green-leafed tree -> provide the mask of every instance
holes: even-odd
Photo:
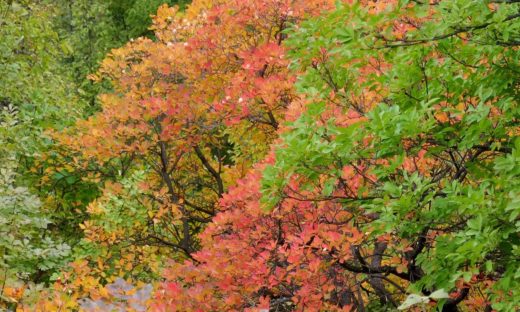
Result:
[[[0,162],[0,308],[14,304],[19,298],[24,285],[45,282],[70,259],[70,247],[62,238],[61,233],[53,228],[54,211],[50,210],[40,198],[41,193],[37,183],[37,173],[32,172],[34,161],[45,151],[52,147],[51,140],[44,135],[45,129],[52,127],[63,127],[82,111],[81,104],[74,95],[72,81],[60,62],[61,48],[58,35],[53,29],[54,8],[44,1],[0,1],[0,72]]]

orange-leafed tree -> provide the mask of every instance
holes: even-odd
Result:
[[[253,164],[264,157],[279,128],[287,107],[296,97],[283,43],[286,29],[308,16],[315,15],[333,6],[329,0],[303,1],[266,0],[262,1],[195,1],[184,11],[165,6],[159,8],[152,25],[156,40],[141,38],[130,42],[122,48],[113,50],[102,63],[99,72],[91,77],[95,81],[109,80],[113,86],[114,92],[101,95],[101,110],[86,120],[78,121],[75,126],[54,135],[72,160],[75,167],[87,174],[85,179],[102,184],[103,195],[87,207],[89,218],[81,226],[85,234],[80,257],[88,260],[88,264],[78,262],[72,272],[56,286],[63,292],[71,291],[80,296],[102,298],[107,295],[102,284],[115,281],[117,276],[145,281],[153,280],[166,259],[190,259],[199,246],[197,235],[219,210],[216,202],[237,179],[243,177]],[[83,276],[91,276],[102,285],[82,287],[81,282]],[[55,301],[59,303],[65,299],[58,296]]]

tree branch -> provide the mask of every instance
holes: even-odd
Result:
[[[217,184],[219,197],[223,197],[222,196],[224,192],[224,188],[222,179],[220,175],[211,165],[207,159],[198,146],[194,146],[194,149],[198,157],[201,161],[203,165],[209,172],[214,178]]]

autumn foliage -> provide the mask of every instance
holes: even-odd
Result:
[[[84,236],[76,259],[49,290],[43,292],[38,307],[43,311],[62,309],[93,311],[110,309],[167,311],[390,311],[395,309],[457,311],[512,311],[520,307],[519,189],[520,155],[518,93],[519,88],[518,9],[517,1],[481,3],[465,1],[194,0],[185,11],[162,5],[153,19],[154,40],[141,37],[110,53],[92,79],[97,82],[109,80],[114,91],[100,96],[101,110],[65,130],[52,132],[70,171],[84,173],[84,180],[100,186],[101,195],[87,206],[88,219],[79,226]]]
[[[152,25],[157,41],[139,38],[120,49],[113,50],[92,80],[110,79],[114,87],[114,93],[101,95],[102,111],[55,136],[68,151],[78,171],[84,172],[88,181],[104,184],[103,195],[87,207],[90,218],[81,225],[87,243],[95,245],[96,252],[85,256],[90,264],[77,265],[71,280],[75,296],[103,297],[104,281],[111,282],[117,276],[139,280],[143,275],[153,279],[168,259],[186,259],[199,248],[198,233],[220,209],[216,204],[228,187],[246,174],[251,165],[262,158],[274,138],[288,106],[296,97],[293,86],[294,78],[289,72],[283,44],[286,28],[308,15],[314,15],[331,6],[328,1],[232,1],[228,2],[194,1],[184,13],[164,5],[159,9]],[[79,282],[85,275],[87,279],[93,278],[93,284],[86,287]],[[63,304],[61,298],[55,304]]]
[[[432,308],[439,304],[443,311],[474,310],[509,309],[517,306],[516,300],[505,299],[502,286],[515,287],[508,275],[514,273],[514,253],[503,250],[498,237],[479,240],[477,232],[486,233],[498,219],[492,212],[478,213],[482,208],[497,202],[498,193],[504,192],[503,177],[495,180],[503,162],[518,131],[516,107],[510,100],[516,96],[507,86],[493,87],[488,78],[496,74],[490,52],[483,47],[476,67],[467,65],[464,60],[487,35],[478,32],[485,24],[465,27],[468,34],[458,38],[458,31],[424,38],[450,6],[433,6],[382,1],[347,4],[317,21],[304,22],[288,45],[296,62],[295,70],[305,71],[298,86],[309,93],[289,105],[287,119],[292,121],[269,156],[219,201],[222,210],[200,236],[202,248],[183,264],[174,264],[166,273],[167,281],[158,292],[154,308],[161,311],[178,310],[226,310],[371,311],[382,307],[412,309],[419,305]],[[482,199],[467,207],[463,199],[477,195]],[[499,8],[482,6],[480,13],[494,14]],[[505,44],[496,54],[505,57],[511,52]],[[465,85],[458,79],[446,76],[446,70],[465,79]],[[494,88],[495,95],[483,93],[486,86]],[[504,226],[512,226],[517,217],[515,213]],[[443,39],[448,39],[453,47],[445,47]],[[498,275],[490,268],[505,270]],[[409,292],[421,294],[406,297]],[[490,170],[488,176],[480,170]]]

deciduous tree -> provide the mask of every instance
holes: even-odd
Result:
[[[70,154],[78,170],[88,173],[86,179],[104,183],[104,195],[88,207],[90,218],[81,225],[85,232],[84,255],[91,267],[71,276],[74,291],[86,296],[100,296],[103,287],[81,287],[82,274],[88,274],[101,283],[110,282],[118,276],[147,281],[155,279],[159,266],[166,258],[176,260],[190,259],[199,246],[197,235],[218,211],[216,202],[237,179],[244,176],[252,164],[264,157],[284,115],[287,105],[294,99],[293,78],[289,73],[282,42],[286,39],[285,29],[305,16],[318,13],[330,6],[330,1],[270,1],[194,1],[185,12],[166,6],[160,7],[152,25],[157,40],[142,38],[131,41],[124,48],[113,50],[103,62],[99,72],[90,78],[96,81],[108,80],[113,84],[114,92],[101,95],[101,111],[54,136]]]

